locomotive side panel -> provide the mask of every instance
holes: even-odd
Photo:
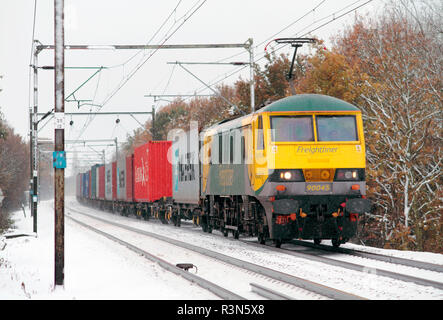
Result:
[[[252,150],[250,145],[252,137],[251,128],[251,117],[247,116],[236,120],[231,124],[224,124],[218,127],[216,126],[204,133],[202,139],[203,143],[202,152],[202,195],[241,196],[253,195],[250,180],[249,167],[252,160]]]

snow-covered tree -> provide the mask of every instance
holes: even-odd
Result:
[[[367,89],[361,94],[367,137],[369,169],[368,174],[369,190],[376,202],[378,209],[373,217],[379,224],[378,233],[387,243],[399,247],[413,249],[443,250],[442,235],[442,164],[443,159],[442,130],[442,71],[443,62],[441,29],[442,23],[440,11],[433,11],[434,1],[424,1],[420,2],[405,0],[398,2],[393,2],[378,19],[360,19],[341,37],[337,38],[337,47],[352,66],[368,77],[363,84]]]

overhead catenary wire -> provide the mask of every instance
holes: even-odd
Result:
[[[115,90],[105,98],[101,104],[102,107],[106,105],[115,94],[121,90],[124,86],[138,71],[166,42],[194,15],[208,0],[202,0],[204,1],[198,0],[194,5],[182,18],[183,20],[178,27],[173,30],[171,34],[167,35],[164,39],[160,44],[158,48],[154,49],[147,57],[132,70],[126,78],[122,80]],[[77,139],[79,139],[88,127],[91,122],[89,122],[84,128],[80,134]],[[190,11],[195,8],[192,12]]]
[[[177,9],[180,4],[183,0],[179,0],[177,4],[172,11],[163,22],[161,25],[147,43],[149,45],[161,30]],[[92,105],[96,106],[96,111],[101,108],[105,104],[96,104],[96,98],[101,78],[101,73],[99,73],[99,77],[97,81],[97,84],[92,103]],[[90,123],[94,120],[96,115],[92,115],[87,119],[77,138],[77,140],[84,134],[85,130],[89,127]],[[121,64],[108,67],[108,69],[116,68],[119,67],[123,67],[139,54],[145,49],[141,49],[136,52],[136,53],[123,63]]]
[[[157,35],[168,21],[171,17],[176,11],[182,1],[183,0],[179,0],[176,6],[164,21],[147,43],[148,44],[150,44]],[[129,58],[129,59],[124,62],[120,64],[109,67],[110,68],[112,68],[123,67],[138,55],[146,49],[142,49],[140,50],[139,50]]]
[[[273,39],[279,34],[288,29],[295,24],[303,19],[316,10],[328,0],[323,0],[318,4],[312,9],[311,9],[303,15],[292,22],[287,26],[280,30],[261,42],[259,44],[255,45],[254,50],[258,49],[259,47],[260,46],[272,39]],[[222,62],[233,58],[238,56],[245,53],[241,52],[236,54],[220,60],[217,62]]]
[[[192,11],[188,17],[184,17],[182,22],[171,34],[167,35],[164,39],[160,44],[158,48],[152,50],[154,51],[147,55],[149,56],[136,66],[114,91],[106,98],[104,100],[101,104],[102,106],[106,105],[109,100],[130,80],[147,61],[166,43],[184,24],[187,21],[200,9],[207,0],[203,0],[194,11]]]
[[[176,67],[178,65],[174,64],[170,75],[168,79],[167,83],[164,89],[163,90],[162,95],[164,95],[169,86],[173,75]],[[157,101],[155,107],[156,110],[158,107],[159,101]],[[159,111],[158,109],[157,112]]]
[[[296,36],[304,30],[318,23],[318,22],[326,19],[332,17],[332,18],[325,23],[311,30],[298,37],[303,37],[310,34],[315,31],[347,15],[352,12],[357,10],[373,1],[374,0],[369,0],[358,6],[349,10],[344,13],[340,15],[336,16],[338,13],[364,0],[357,0],[351,4],[344,7],[312,23],[292,36]],[[220,75],[212,80],[209,85],[212,86],[216,85],[234,75],[244,70],[247,66],[242,66],[237,68],[231,72]],[[259,62],[265,58],[267,53],[261,53],[259,58],[254,59],[255,63]],[[191,91],[193,92],[200,93],[207,89],[205,87],[199,87],[198,89]],[[284,44],[271,51],[274,53],[280,50],[289,44]],[[190,98],[185,98],[186,101]]]
[[[303,19],[316,10],[328,0],[322,0],[322,1],[307,12],[303,15],[279,31],[275,33],[258,44],[254,46],[254,52],[262,45],[272,39],[279,34],[284,31],[288,29],[295,24]],[[234,69],[234,72],[230,73],[224,73],[225,77],[213,84],[216,84],[226,79],[234,74],[239,72],[246,68],[243,65],[242,67]],[[235,54],[217,61],[218,62],[222,62],[231,59],[240,55],[244,54],[244,52],[240,52],[240,53]],[[219,76],[215,78],[210,82],[212,82],[217,81],[215,80],[221,77],[219,74]],[[201,86],[198,90],[202,90]],[[360,1],[362,0],[357,0]]]

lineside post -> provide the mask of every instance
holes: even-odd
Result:
[[[33,65],[34,73],[34,83],[33,94],[34,108],[33,113],[31,116],[32,125],[30,141],[31,141],[31,156],[32,192],[32,200],[31,204],[32,208],[33,224],[33,232],[37,234],[37,220],[38,192],[38,157],[37,159],[38,147],[37,115],[38,109],[38,54],[39,52],[36,48],[34,51],[34,67]],[[37,43],[34,44],[37,46]]]
[[[64,129],[65,125],[64,120],[64,45],[64,0],[54,0],[54,18],[55,26],[54,30],[55,48],[54,60],[55,72],[55,140],[53,157],[54,175],[54,199],[55,203],[54,207],[55,213],[55,286],[64,284],[64,169],[66,165],[66,161],[64,147]]]

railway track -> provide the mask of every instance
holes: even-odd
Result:
[[[297,246],[312,248],[311,253],[305,251],[300,252],[295,249],[285,248],[276,248],[270,244],[265,247],[277,252],[285,253],[303,258],[358,271],[370,273],[388,277],[394,279],[414,283],[421,285],[428,286],[443,290],[443,282],[420,278],[396,272],[370,267],[364,264],[357,264],[326,257],[321,255],[321,253],[329,252],[336,253],[383,262],[390,264],[425,270],[441,274],[441,279],[443,279],[443,265],[441,265],[415,260],[385,255],[362,251],[345,248],[338,248],[326,245],[318,245],[306,241],[298,240],[293,240],[287,243]],[[253,241],[248,241],[239,239],[244,243],[258,247],[264,246]],[[191,230],[197,232],[196,230]]]
[[[265,297],[272,300],[292,300],[294,299],[290,297],[281,293],[277,292],[273,290],[262,286],[255,283],[250,283],[251,289],[254,293],[255,292],[261,296]]]
[[[229,271],[230,277],[234,273],[241,274],[241,278],[250,279],[250,281],[244,283],[250,285],[253,293],[260,289],[260,295],[268,298],[272,296],[277,299],[300,299],[280,291],[291,292],[299,297],[305,295],[301,299],[323,299],[327,298],[341,300],[361,300],[365,298],[301,278],[242,260],[184,242],[180,241],[111,221],[89,214],[73,208],[67,208],[68,212],[72,212],[105,224],[131,233],[150,237],[151,238],[180,248],[181,251],[192,252],[201,256],[199,258],[193,255],[193,259],[203,258],[217,261],[217,269],[223,274]],[[88,226],[88,228],[108,237],[113,240],[120,242],[135,251],[148,257],[154,254],[146,252],[133,244],[127,242],[112,234],[107,233],[95,227]],[[214,293],[225,299],[235,297],[232,299],[240,299],[244,297],[225,288],[225,290],[230,291],[232,295],[225,293]],[[267,288],[272,294],[268,292],[269,297],[264,294],[265,288],[263,281],[267,284],[266,287],[270,285],[274,288]],[[67,216],[78,222],[88,225],[87,223],[71,216]],[[191,273],[181,270],[181,274],[191,275]],[[200,285],[200,279],[194,279],[193,281]],[[174,265],[170,263],[174,267],[168,266],[174,270],[179,269]],[[260,280],[263,284],[253,283],[255,278],[255,281]],[[210,280],[206,279],[206,282],[216,283]],[[219,287],[224,287],[224,285],[214,284]],[[256,299],[256,293],[251,299]],[[226,282],[226,278],[221,279]],[[280,290],[274,289],[276,286]],[[191,255],[189,252],[185,255]]]
[[[358,264],[339,260],[321,255],[321,252],[331,252],[373,260],[379,261],[391,264],[430,271],[441,274],[443,280],[443,266],[426,262],[390,256],[343,248],[337,248],[325,245],[318,245],[309,242],[297,240],[291,240],[290,244],[298,246],[308,247],[313,249],[311,253],[298,251],[290,248],[276,248],[271,245],[265,246],[269,249],[281,253],[283,253],[302,258],[352,270],[362,272],[373,274],[386,277],[393,279],[418,284],[418,285],[429,286],[443,291],[443,282],[422,278],[403,273],[386,270],[381,268],[369,267],[364,263]],[[250,241],[245,241],[239,240],[245,243],[258,247],[264,246]],[[410,273],[414,274],[415,269],[409,269]]]
[[[374,260],[401,265],[432,271],[443,273],[443,265],[440,265],[421,261],[408,259],[385,255],[368,252],[345,248],[336,248],[331,246],[323,245],[317,245],[313,243],[304,241],[296,240],[292,240],[290,243],[297,245],[313,248],[319,250],[350,255],[358,257],[371,259]]]
[[[320,252],[330,252],[374,260],[391,264],[404,266],[414,268],[431,271],[443,274],[443,265],[436,264],[423,261],[409,259],[397,257],[362,251],[340,247],[338,248],[326,245],[317,245],[310,242],[299,240],[292,240],[288,243],[298,246],[311,248],[315,251]],[[418,284],[429,285],[442,290],[443,283],[435,281],[431,281],[427,284],[426,281],[422,282],[420,278],[410,277],[411,278],[406,277],[401,280]],[[378,270],[377,268],[372,268],[370,272],[374,272]],[[193,232],[200,232],[200,230],[189,230]],[[251,241],[242,241],[245,243],[251,244]],[[314,256],[319,254],[310,254],[310,256]],[[389,271],[385,275],[389,277]],[[391,275],[396,279],[400,280],[399,278],[395,278],[395,275]],[[357,270],[358,267],[350,269]],[[322,262],[329,261],[329,260],[326,259]],[[363,266],[367,270],[367,266]],[[342,265],[345,266],[346,262]]]
[[[367,266],[363,264],[358,264],[339,260],[314,253],[301,252],[297,251],[293,248],[288,247],[286,248],[276,248],[270,245],[266,245],[270,250],[281,253],[292,255],[298,257],[315,261],[356,271],[369,273],[390,278],[397,280],[414,283],[425,286],[429,286],[438,289],[443,290],[443,283],[436,281],[417,277],[410,275]],[[365,258],[380,260],[382,259],[382,257],[375,255],[375,259],[372,255],[365,256]],[[243,241],[257,247],[264,245],[256,243],[252,243],[249,241]],[[396,260],[394,259],[390,261],[381,260],[387,262],[397,264]],[[350,255],[354,255],[351,249]],[[402,260],[402,265],[405,263]],[[414,267],[418,268],[415,264]],[[355,253],[356,256],[359,253]]]
[[[78,224],[86,228],[107,238],[120,244],[152,261],[158,264],[163,268],[177,275],[179,275],[191,282],[193,282],[213,293],[223,299],[230,300],[244,300],[244,298],[211,282],[206,280],[191,273],[156,256],[144,250],[110,234],[102,231],[68,215],[67,217]]]
[[[319,248],[325,248],[326,251],[317,248],[317,246],[308,242],[295,240],[292,244],[294,248],[287,250],[291,243],[284,244],[281,252],[272,246],[266,246],[260,245],[254,241],[242,239],[240,242],[273,251],[278,255],[282,253],[309,261],[315,261],[337,267],[337,277],[340,277],[340,267],[359,272],[355,274],[356,279],[352,281],[352,286],[356,285],[357,295],[362,296],[366,296],[366,290],[361,290],[361,286],[357,283],[365,283],[372,292],[369,296],[373,299],[378,299],[382,295],[388,293],[395,299],[403,299],[408,297],[414,297],[423,295],[425,299],[430,292],[434,292],[433,295],[437,297],[441,297],[440,290],[443,290],[442,275],[440,271],[442,266],[436,264],[432,264],[420,261],[381,255],[341,248],[334,250],[334,248],[323,245]],[[205,237],[218,236],[223,239],[223,243],[227,243],[226,248],[233,246],[228,243],[235,243],[240,241],[229,238],[224,238],[222,234],[215,233],[211,235],[205,233]],[[307,273],[309,269],[305,269],[301,274],[298,268],[290,273],[300,275],[304,278],[316,281],[316,278]],[[195,233],[202,232],[189,224],[183,223],[181,227],[189,232]],[[332,286],[343,288],[342,284],[334,280],[334,278],[328,277],[328,283],[333,282]],[[178,239],[182,238],[186,242],[186,236],[179,232],[172,232],[172,235]],[[156,229],[155,225],[168,228],[168,225],[158,223],[155,220],[152,226]],[[346,253],[349,256],[344,258],[352,262],[340,261]],[[327,251],[332,251],[339,255],[331,255]],[[409,294],[404,290],[412,290],[413,295]],[[390,282],[389,289],[382,289]],[[306,255],[296,255],[302,251]],[[372,258],[377,261],[367,261]],[[418,285],[421,287],[413,287],[412,285]],[[204,240],[200,246],[204,246]],[[128,219],[130,220],[137,221],[136,219]],[[331,258],[325,257],[328,254]],[[420,277],[416,276],[418,272]],[[365,277],[363,274],[369,274]],[[409,282],[411,285],[405,285]],[[322,257],[328,259],[320,259]]]
[[[418,277],[403,273],[386,270],[381,268],[369,267],[363,263],[359,264],[338,260],[333,258],[329,258],[318,253],[330,252],[388,263],[389,264],[403,266],[416,269],[409,269],[410,273],[414,274],[417,269],[425,270],[435,272],[435,275],[443,279],[443,266],[441,265],[415,260],[379,254],[350,249],[344,248],[338,248],[326,245],[318,245],[305,241],[297,240],[293,240],[288,243],[298,246],[308,247],[313,249],[312,253],[298,251],[290,248],[276,248],[271,245],[265,246],[271,250],[282,253],[327,264],[352,270],[362,272],[373,274],[386,277],[393,279],[418,284],[418,285],[429,286],[443,291],[443,282]],[[245,243],[258,247],[262,247],[263,245],[249,241],[245,241],[239,240]]]

